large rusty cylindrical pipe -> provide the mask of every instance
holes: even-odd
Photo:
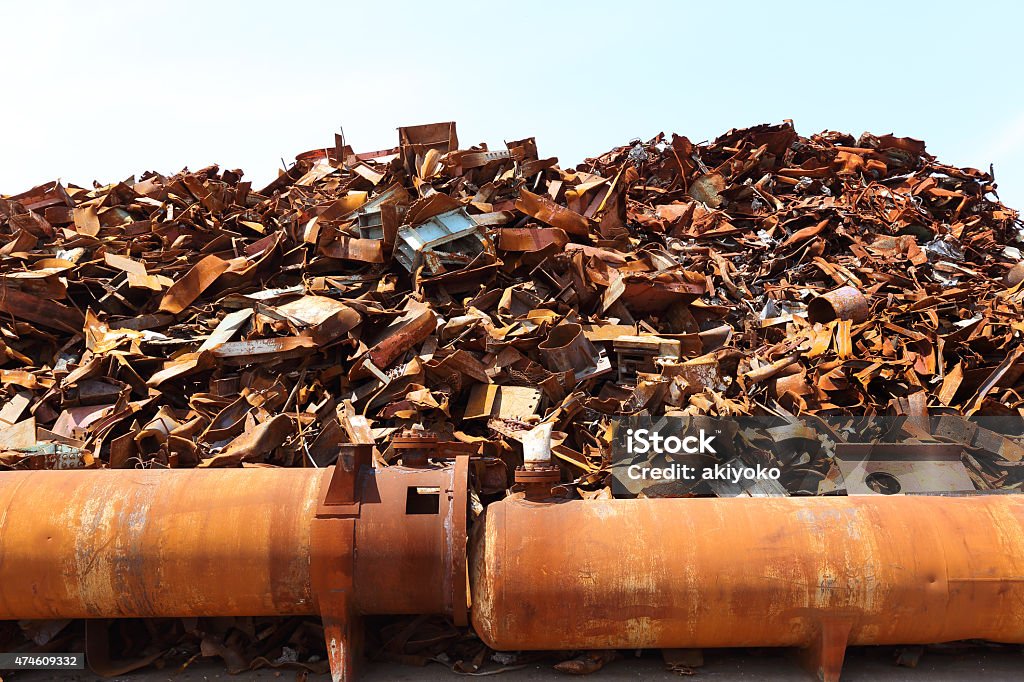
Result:
[[[488,506],[483,529],[474,533],[471,561],[473,605],[472,618],[477,634],[490,646],[501,650],[782,646],[812,647],[824,637],[839,649],[847,644],[910,644],[972,639],[1024,643],[1024,497],[1002,495],[965,497],[871,497],[593,500],[541,504],[513,498]]]
[[[349,490],[341,505],[330,503],[333,469],[284,469],[124,470],[7,472],[0,474],[0,619],[320,614],[315,573],[318,560],[328,570],[336,567],[354,578],[353,611],[361,614],[445,613],[464,621],[466,609],[466,462],[457,466],[391,467],[380,470],[365,467],[348,475]],[[311,531],[318,517],[342,522],[317,536]]]
[[[310,584],[310,527],[325,470],[252,468],[211,470],[129,470],[9,472],[0,474],[0,618],[9,619],[132,617],[165,617],[211,615],[313,614],[317,612]]]
[[[24,619],[285,615],[321,615],[333,678],[350,681],[359,640],[359,618],[368,614],[448,614],[458,624],[467,620],[466,530],[468,459],[460,456],[454,464],[423,463],[422,467],[370,467],[371,444],[339,446],[338,465],[324,469],[251,468],[241,469],[53,471],[0,473],[0,620]]]

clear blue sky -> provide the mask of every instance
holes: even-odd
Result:
[[[331,144],[339,124],[358,151],[395,145],[396,126],[455,119],[463,146],[536,136],[542,154],[559,156],[565,166],[634,138],[675,131],[698,142],[733,128],[791,118],[803,135],[829,128],[858,134],[864,130],[922,138],[942,161],[984,168],[994,162],[1003,200],[1024,208],[1024,83],[1021,33],[1024,11],[1018,3],[852,2],[762,3],[604,2],[405,3],[179,2],[5,2],[0,10],[0,77],[0,193],[14,193],[58,176],[70,182],[114,181],[151,168],[167,173],[214,163],[242,169],[257,184],[272,178],[281,161],[302,150]]]

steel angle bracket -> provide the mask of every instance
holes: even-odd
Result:
[[[921,443],[836,443],[835,461],[843,475],[848,494],[921,494],[966,491],[974,491],[975,487],[961,459],[963,445],[952,443],[925,442]]]

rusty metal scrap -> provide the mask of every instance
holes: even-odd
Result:
[[[1024,486],[1021,432],[963,419],[1024,417],[1024,226],[1018,213],[999,202],[991,173],[941,164],[918,139],[828,132],[802,137],[789,122],[728,132],[699,145],[678,134],[630,142],[568,169],[540,156],[535,139],[460,149],[454,122],[399,128],[398,147],[358,154],[338,138],[334,147],[299,154],[291,167],[255,189],[240,171],[213,166],[168,176],[152,173],[90,188],[51,182],[0,199],[0,467],[7,469],[316,468],[372,461],[374,470],[413,470],[429,498],[450,459],[488,500],[523,491],[530,501],[568,497],[584,521],[591,517],[629,520],[608,487],[611,425],[618,418],[768,416],[786,425],[735,437],[786,445],[757,451],[765,461],[781,465],[784,476],[754,492],[725,484],[681,495],[832,495],[860,491],[842,452],[823,452],[796,419],[891,416],[916,454],[952,443],[940,471],[950,490],[1018,491]],[[317,519],[292,541],[309,554],[321,528],[338,528],[354,498],[316,505],[320,474],[294,478]],[[518,505],[518,495],[502,503],[506,515],[487,522],[496,525],[574,527],[572,518]],[[254,572],[247,597],[254,606],[281,596],[285,614],[324,613],[283,583],[264,590]],[[268,652],[189,629],[205,651],[225,658],[236,670]],[[485,641],[532,647],[542,640],[527,626],[514,635],[491,630],[485,610],[475,614]],[[387,594],[391,554],[365,555],[363,579]],[[466,620],[449,575],[435,575],[443,608],[430,610]],[[537,535],[518,534],[514,560],[545,555]],[[604,647],[600,634],[584,637],[561,623],[567,647]],[[319,590],[337,576],[315,565],[301,589]],[[466,646],[458,632],[424,619],[439,641]],[[287,553],[275,544],[245,548],[287,564]],[[176,602],[150,604],[142,615],[178,615]],[[873,511],[873,501],[828,502],[832,509]],[[792,524],[798,508],[772,507],[779,528]],[[574,550],[580,562],[607,551],[598,542]],[[392,518],[363,533],[402,534]],[[50,481],[57,493],[82,486],[75,477]],[[804,640],[812,624],[803,623],[779,641]],[[381,613],[424,613],[404,602]],[[213,485],[188,484],[197,500]],[[391,596],[413,603],[413,587]],[[120,615],[90,611],[87,604],[72,615]],[[917,476],[921,462],[896,468]],[[651,637],[666,646],[680,645],[671,637]]]
[[[844,443],[836,446],[835,461],[842,473],[846,490],[850,494],[869,494],[875,491],[882,494],[952,492],[975,491],[976,487],[961,459],[961,447],[956,444],[941,443],[921,444],[862,444]]]
[[[484,420],[462,422],[467,406],[482,388],[534,386],[549,413],[574,394],[578,408],[557,425],[583,466],[565,468],[570,479],[602,466],[601,423],[622,414],[872,414],[916,416],[953,410],[970,415],[1020,414],[1022,361],[1020,216],[997,201],[989,173],[942,165],[913,138],[832,133],[800,137],[789,123],[734,130],[705,145],[675,135],[624,145],[569,170],[539,156],[533,139],[460,150],[453,122],[401,128],[397,148],[359,155],[346,146],[300,154],[293,167],[261,190],[217,166],[167,177],[154,173],[94,189],[48,183],[0,200],[0,357],[4,383],[0,419],[36,440],[79,448],[83,466],[312,465],[309,447],[325,434],[344,433],[345,413],[366,415],[379,447],[397,429],[419,426],[468,441],[492,435]],[[515,444],[501,436],[482,449],[516,467]],[[171,427],[135,438],[160,413]],[[31,465],[10,447],[0,458],[10,467]],[[1017,472],[1004,473],[1002,484],[1019,485]]]

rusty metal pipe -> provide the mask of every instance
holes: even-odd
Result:
[[[0,618],[9,619],[148,617],[211,615],[316,614],[310,583],[310,527],[324,470],[304,469],[226,469],[222,470],[40,471],[0,473]]]
[[[35,618],[321,614],[335,679],[351,679],[360,615],[382,613],[444,613],[465,622],[467,572],[472,580],[472,619],[480,638],[496,649],[669,648],[795,645],[816,653],[820,677],[835,680],[846,644],[913,644],[969,639],[1024,643],[1024,500],[1020,496],[586,500],[537,503],[513,497],[491,505],[477,527],[466,571],[465,533],[468,460],[446,466],[370,468],[344,448],[338,466],[323,470],[281,469],[137,471],[41,471],[0,473],[0,619]],[[587,541],[566,543],[561,539],[579,536]]]
[[[850,320],[854,323],[860,323],[866,321],[870,313],[870,305],[868,300],[859,290],[851,286],[844,286],[815,298],[808,304],[807,313],[808,320],[813,323],[824,323],[833,320]]]
[[[466,526],[468,458],[459,456],[454,463],[376,469],[369,466],[372,445],[340,445],[337,466],[324,469],[279,469],[38,471],[0,473],[0,619],[301,615],[321,615],[334,680],[351,679],[360,633],[359,618],[369,614],[447,614],[459,625],[467,622]]]
[[[490,505],[471,545],[472,621],[482,641],[499,650],[742,647],[802,647],[827,651],[821,677],[835,680],[846,644],[914,644],[978,638],[1000,642],[1024,642],[1024,497],[1010,495],[960,498],[924,497],[880,497],[591,500],[541,504],[512,498]]]

